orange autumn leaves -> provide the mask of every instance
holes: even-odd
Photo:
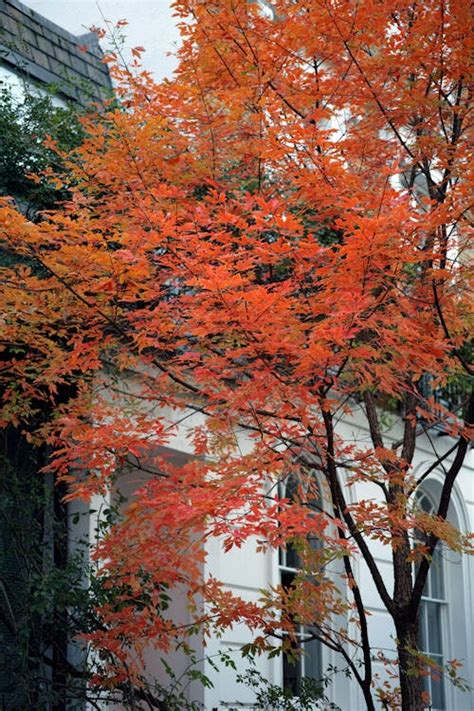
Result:
[[[409,2],[275,2],[273,19],[254,2],[174,2],[184,32],[175,79],[156,85],[148,75],[113,68],[122,105],[86,122],[87,138],[68,160],[72,186],[70,200],[32,226],[9,203],[2,206],[0,227],[4,253],[12,256],[2,268],[2,422],[21,427],[47,406],[53,414],[33,435],[54,449],[49,468],[70,482],[72,497],[105,491],[123,470],[141,468],[151,479],[128,508],[125,520],[100,545],[108,574],[127,581],[131,604],[148,585],[151,603],[131,622],[130,604],[103,609],[104,629],[93,638],[116,652],[154,637],[163,648],[195,627],[175,629],[162,607],[162,591],[184,584],[194,602],[202,595],[212,613],[193,607],[201,630],[243,619],[269,634],[277,628],[281,592],[248,606],[205,577],[205,541],[218,536],[228,549],[255,540],[265,549],[316,535],[326,541],[329,559],[339,557],[352,546],[335,532],[344,510],[310,511],[306,494],[291,506],[278,502],[278,483],[294,465],[323,472],[334,457],[347,480],[396,481],[402,489],[396,507],[370,500],[352,507],[357,526],[369,538],[398,542],[413,485],[409,461],[396,451],[388,474],[378,447],[350,447],[336,437],[330,453],[324,415],[339,416],[342,406],[375,392],[383,403],[412,393],[423,417],[443,420],[453,433],[463,429],[458,414],[436,411],[417,386],[428,373],[440,387],[463,370],[462,359],[471,328],[468,290],[470,154],[466,55],[472,41],[464,3],[426,2],[415,10]],[[304,580],[283,614],[321,618],[342,611],[337,593],[330,585],[316,600]],[[189,454],[198,458],[178,466],[162,453],[188,425]],[[60,401],[56,393],[65,384],[71,390],[67,402]],[[441,537],[453,535],[435,524]]]

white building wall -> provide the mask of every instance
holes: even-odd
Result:
[[[472,559],[448,551],[444,556],[445,579],[448,601],[444,611],[443,628],[443,648],[445,660],[456,659],[464,663],[459,675],[468,680],[474,679],[472,643],[474,601]],[[214,540],[209,546],[208,570],[228,586],[229,590],[249,600],[258,599],[260,589],[279,583],[278,560],[277,552],[256,553],[254,544],[250,542],[240,549],[225,553],[220,549],[218,541]],[[395,657],[395,630],[390,617],[385,609],[365,563],[359,558],[355,563],[355,572],[369,617],[369,632],[374,655],[380,650],[389,657]],[[252,692],[235,681],[236,671],[223,668],[218,674],[209,667],[205,670],[214,683],[214,688],[205,691],[205,710],[211,711],[215,709],[252,708]],[[456,483],[450,513],[451,520],[464,532],[472,531],[474,522],[474,451],[471,450]],[[252,635],[243,625],[237,625],[220,639],[213,639],[205,653],[215,656],[221,651],[230,651],[241,673],[249,666],[248,661],[242,659],[239,650],[242,645],[252,640]],[[340,675],[335,678],[327,691],[328,697],[344,711],[362,711],[366,708],[357,683]],[[446,680],[445,687],[447,711],[472,711],[474,707],[474,691],[461,692]],[[390,549],[379,542],[371,542],[371,549],[390,594],[393,589],[393,575]],[[271,683],[282,684],[282,662],[280,656],[272,659],[257,658],[257,668]],[[436,457],[429,438],[419,439],[413,467],[423,472]],[[359,442],[369,441],[369,431],[353,420],[340,423],[338,432],[347,439]],[[351,501],[379,497],[378,487],[367,483],[358,483],[350,489]],[[443,479],[443,470],[432,473],[425,483],[435,496]],[[454,444],[451,438],[434,434],[432,438],[439,454],[447,450]],[[325,650],[323,668],[333,665],[344,667],[342,659]],[[381,682],[387,678],[387,671],[381,662],[374,662],[374,673],[379,674]],[[400,427],[395,423],[392,432],[386,435],[388,446],[400,436]]]
[[[53,105],[57,107],[66,108],[67,106],[66,102],[53,94],[39,85],[31,82],[8,67],[4,65],[0,64],[0,87],[4,86],[11,89],[14,97],[20,100],[28,93],[40,96],[49,96]]]
[[[18,74],[15,73],[5,66],[0,64],[0,85],[3,84],[12,90],[15,96],[19,98],[23,96],[25,88],[25,83]]]

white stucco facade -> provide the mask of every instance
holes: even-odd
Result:
[[[214,683],[211,689],[194,682],[187,690],[189,700],[200,701],[206,711],[254,708],[255,697],[251,689],[237,681],[236,677],[250,667],[249,661],[241,656],[241,647],[253,640],[252,634],[243,624],[236,624],[219,638],[213,637],[205,647],[197,645],[196,651],[200,670]],[[443,550],[444,600],[440,606],[443,661],[455,659],[461,662],[460,676],[470,682],[474,677],[474,659],[472,653],[474,598],[472,558]],[[227,589],[246,600],[257,601],[261,590],[280,583],[278,551],[256,553],[256,541],[249,541],[239,549],[224,554],[220,541],[214,538],[207,546],[208,555],[205,574],[211,574],[223,582]],[[353,557],[354,570],[368,615],[369,633],[374,659],[379,651],[391,658],[395,657],[395,630],[366,566],[360,558]],[[332,680],[326,691],[328,699],[344,711],[363,711],[366,707],[356,680],[327,670],[345,666],[340,655],[328,649],[322,649],[322,673]],[[464,533],[472,531],[474,523],[474,450],[470,449],[454,488],[448,519]],[[438,456],[451,448],[455,441],[451,437],[434,434],[429,438],[422,435],[418,440],[414,463],[415,472],[425,471],[436,458],[434,446]],[[447,679],[444,683],[445,700],[442,711],[471,711],[474,707],[474,691],[460,691]],[[356,411],[351,420],[341,421],[337,430],[348,441],[356,441],[360,447],[365,440],[369,444],[370,435]],[[272,684],[283,685],[283,665],[281,655],[270,659],[263,655],[256,658],[256,669]],[[371,550],[388,590],[392,592],[392,573],[391,548],[371,541]],[[347,490],[348,502],[379,497],[379,491],[373,484],[357,483]],[[170,445],[169,455],[178,457],[192,454],[185,428],[180,428]],[[422,487],[436,503],[444,475],[441,466],[429,475]],[[160,654],[155,652],[147,657],[147,674],[167,682]],[[178,591],[175,609],[178,621],[188,621],[188,614]],[[385,436],[388,446],[400,436],[400,425],[396,421]],[[179,674],[186,668],[187,660],[175,654],[170,660]],[[381,682],[388,677],[382,662],[374,661],[373,670]],[[230,655],[237,667],[237,671],[218,663],[222,652]],[[202,418],[198,414],[187,421],[188,427],[197,424]],[[245,435],[240,441],[245,449]],[[450,457],[443,464],[449,465]],[[358,635],[353,628],[351,634]]]
[[[21,100],[26,94],[40,96],[48,96],[53,106],[62,108],[66,108],[67,104],[63,99],[37,84],[30,83],[22,76],[6,66],[0,64],[0,87],[4,87],[10,90],[12,94],[16,99]]]

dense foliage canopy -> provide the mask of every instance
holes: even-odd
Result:
[[[2,138],[0,145],[0,196],[13,195],[19,202],[24,212],[32,219],[38,211],[54,207],[68,194],[65,190],[59,190],[53,176],[59,175],[65,180],[64,165],[56,150],[47,145],[47,138],[52,137],[61,150],[66,152],[77,147],[83,138],[77,110],[70,106],[57,105],[53,96],[46,93],[42,95],[34,90],[15,91],[7,84],[0,84],[0,131]]]
[[[47,405],[53,416],[29,435],[34,443],[47,442],[55,451],[48,468],[69,485],[71,497],[107,491],[122,472],[141,469],[149,478],[100,548],[104,574],[126,588],[122,603],[102,607],[103,628],[90,635],[91,642],[115,656],[105,673],[117,684],[135,673],[133,662],[150,642],[165,651],[196,631],[207,635],[243,619],[255,632],[255,650],[290,644],[296,621],[311,625],[315,635],[340,653],[361,687],[368,709],[374,708],[374,678],[365,609],[352,563],[357,556],[364,558],[384,606],[393,617],[398,639],[398,683],[377,692],[390,707],[418,711],[425,707],[420,677],[411,671],[424,668],[417,648],[418,610],[433,551],[439,540],[459,551],[468,543],[446,520],[453,487],[467,450],[474,405],[467,386],[472,325],[468,272],[472,162],[470,136],[469,50],[472,46],[467,5],[457,0],[346,2],[319,0],[250,3],[245,0],[176,0],[183,40],[175,79],[157,85],[137,67],[113,67],[122,105],[87,123],[85,142],[64,158],[73,177],[70,200],[33,225],[6,203],[0,212],[3,248],[23,259],[2,271],[3,423],[22,427]],[[203,575],[207,539],[218,537],[226,551],[256,539],[259,550],[297,545],[303,571],[291,588],[267,589],[257,603],[236,598],[217,580]],[[430,467],[413,474],[418,436],[439,426],[454,439],[449,456],[435,453]],[[417,509],[414,494],[442,457],[447,468],[436,517]],[[185,585],[196,622],[188,628],[177,627],[162,604],[174,587]],[[372,442],[347,442],[338,435],[338,420],[364,416]],[[389,590],[370,548],[373,539],[391,546],[395,587]],[[186,425],[194,456],[178,466],[165,453]],[[383,431],[382,408],[398,412],[401,439],[394,443]],[[300,490],[293,501],[278,496],[278,483],[297,470]],[[452,410],[433,395],[461,381],[464,395]],[[348,503],[347,486],[370,482],[378,495]],[[345,571],[338,581],[323,571],[339,558]],[[76,394],[64,405],[56,395],[65,382]],[[352,641],[340,615],[357,622],[359,634]],[[322,511],[313,507],[318,486],[327,504]],[[308,546],[307,537],[321,539],[325,546]],[[355,662],[348,643],[358,649]]]

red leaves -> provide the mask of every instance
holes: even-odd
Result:
[[[34,226],[8,205],[0,210],[2,246],[14,259],[2,266],[2,423],[17,425],[31,422],[46,402],[52,404],[51,418],[34,436],[56,448],[50,469],[71,483],[71,497],[107,491],[121,472],[140,470],[151,482],[138,488],[123,520],[100,545],[104,577],[122,589],[123,609],[104,607],[105,631],[90,638],[123,660],[120,634],[138,648],[153,635],[165,649],[183,634],[159,609],[159,590],[187,588],[197,622],[208,632],[212,623],[195,602],[201,594],[222,628],[242,619],[251,627],[274,631],[294,614],[321,619],[339,609],[337,592],[319,575],[320,600],[303,574],[292,594],[281,590],[256,604],[242,602],[205,574],[206,548],[213,538],[227,551],[248,546],[262,554],[286,545],[295,545],[307,572],[322,571],[307,536],[323,540],[329,561],[352,551],[345,520],[351,515],[356,533],[398,547],[416,527],[458,546],[456,536],[441,522],[410,511],[414,475],[397,442],[345,442],[325,429],[329,418],[348,420],[369,392],[381,409],[412,396],[416,402],[404,421],[408,432],[422,417],[423,427],[437,423],[455,436],[463,431],[459,417],[421,391],[424,378],[438,388],[458,378],[472,326],[467,260],[470,229],[467,224],[472,177],[469,142],[464,127],[467,105],[464,27],[466,10],[452,3],[440,34],[438,4],[429,0],[408,11],[395,2],[331,3],[273,3],[278,22],[260,13],[259,3],[216,1],[216,12],[208,12],[205,2],[175,2],[178,15],[195,19],[186,28],[176,78],[161,85],[117,67],[113,70],[127,111],[114,109],[85,121],[87,139],[70,161],[71,199]],[[328,486],[324,512],[311,510],[310,500],[278,500],[277,483],[298,466],[325,481],[333,464],[342,483],[399,492],[389,503],[373,496],[344,507]],[[150,594],[150,608],[132,608],[141,584]],[[66,384],[71,392],[67,404],[56,405],[58,392]],[[131,53],[137,62],[144,48],[136,46]]]

